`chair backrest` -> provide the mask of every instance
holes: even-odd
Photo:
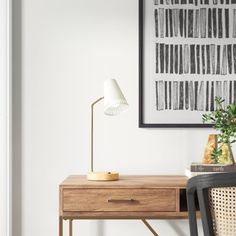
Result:
[[[220,188],[213,188],[209,189],[209,199],[211,212],[213,227],[214,234],[218,236],[235,236],[236,234],[236,187],[222,187]]]
[[[206,236],[236,236],[236,173],[221,173],[219,174],[201,175],[194,177],[190,179],[187,184],[187,196],[189,216],[189,220],[190,230],[191,236],[197,236],[198,234],[197,230],[196,213],[196,206],[195,195],[197,194],[201,215],[204,234]]]

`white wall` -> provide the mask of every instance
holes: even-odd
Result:
[[[0,62],[0,223],[0,235],[7,236],[11,236],[11,176],[11,134],[11,72],[10,74],[11,68],[10,57],[11,49],[10,47],[11,43],[11,0],[0,0]]]
[[[71,174],[86,174],[89,168],[89,155],[90,103],[102,94],[103,81],[108,78],[116,78],[124,92],[130,105],[129,111],[117,117],[112,118],[103,116],[102,111],[102,106],[98,106],[96,111],[95,158],[95,167],[100,170],[111,169],[117,170],[124,174],[183,174],[185,168],[193,161],[198,161],[201,157],[208,133],[213,131],[206,129],[138,129],[138,0],[132,0],[31,0],[15,1],[15,36],[14,40],[15,50],[15,71],[14,82],[15,94],[14,103],[16,111],[14,116],[20,118],[15,120],[15,193],[15,207],[14,236],[46,236],[57,235],[58,229],[58,185],[67,176]],[[102,225],[92,221],[79,221],[78,226],[80,235],[112,235],[149,235],[147,229],[138,221],[103,221]],[[158,228],[159,235],[189,235],[187,221],[153,221],[154,228]]]

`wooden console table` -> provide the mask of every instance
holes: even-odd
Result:
[[[146,220],[149,219],[183,219],[188,217],[186,197],[186,188],[187,178],[184,176],[121,176],[119,181],[102,182],[88,181],[85,176],[79,176],[70,176],[60,184],[60,205],[59,228],[59,236],[63,236],[63,220],[69,220],[69,235],[72,236],[72,227],[73,220],[80,219],[137,219],[142,221],[155,236],[158,235]]]

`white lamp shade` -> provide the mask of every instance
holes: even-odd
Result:
[[[104,113],[107,115],[117,115],[128,108],[128,104],[118,84],[115,79],[109,79],[104,82]]]

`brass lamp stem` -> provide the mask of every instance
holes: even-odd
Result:
[[[94,106],[99,102],[104,99],[104,97],[100,97],[91,104],[91,171],[92,173],[94,169],[93,166],[93,150],[94,150],[93,146],[94,140]]]

